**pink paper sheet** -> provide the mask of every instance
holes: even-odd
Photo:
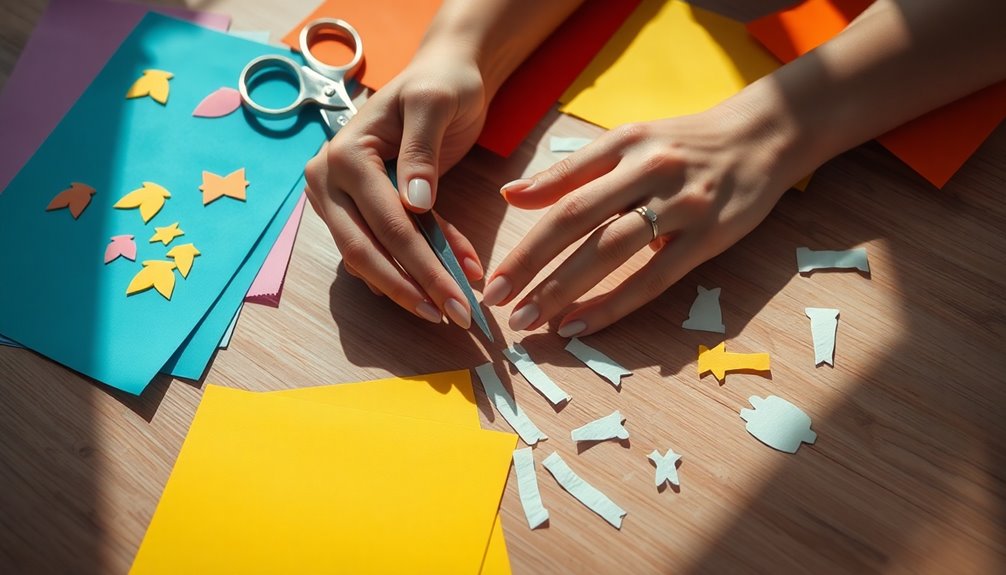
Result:
[[[249,290],[245,300],[246,302],[279,307],[283,284],[306,202],[306,196],[302,194],[295,208],[269,253],[262,267]]]

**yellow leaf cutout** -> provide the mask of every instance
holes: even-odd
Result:
[[[133,278],[127,288],[125,295],[129,296],[154,288],[166,299],[170,301],[175,283],[174,271],[177,265],[172,261],[150,260],[143,262],[143,268]]]
[[[142,76],[134,82],[127,92],[126,99],[138,98],[148,96],[154,100],[162,104],[166,104],[169,93],[169,80],[174,76],[171,73],[159,70],[149,69],[144,71]]]
[[[197,248],[192,243],[175,246],[167,252],[167,256],[174,259],[176,265],[183,278],[186,278],[192,266],[195,257],[201,255]]]
[[[132,209],[139,208],[141,216],[145,223],[149,222],[161,209],[164,205],[165,199],[171,197],[170,192],[161,186],[152,182],[143,182],[143,187],[132,191],[124,196],[114,204],[114,208],[121,209]]]

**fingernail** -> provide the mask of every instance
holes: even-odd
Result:
[[[570,338],[584,331],[587,327],[585,322],[577,320],[579,321],[574,321],[560,327],[557,332],[560,337]]]
[[[540,311],[537,305],[533,303],[529,303],[513,313],[509,319],[509,327],[515,331],[520,331],[525,329],[535,321],[540,316]]]
[[[473,277],[475,279],[481,279],[484,273],[482,266],[474,259],[466,256],[463,261],[463,266],[465,267],[466,275]]]
[[[415,178],[410,181],[408,185],[407,196],[410,205],[418,209],[427,210],[431,208],[433,204],[431,187],[429,182],[423,179]]]
[[[442,320],[442,315],[438,309],[430,303],[425,301],[416,306],[416,312],[419,316],[433,323],[440,323]]]
[[[446,312],[451,321],[464,329],[468,329],[471,324],[471,317],[469,312],[461,303],[454,299],[449,299],[445,302],[444,307]]]
[[[512,192],[519,192],[524,190],[531,186],[534,180],[527,178],[523,178],[512,181],[502,186],[500,190],[501,195],[506,199],[508,194]]]
[[[483,293],[482,303],[487,306],[495,306],[505,299],[510,293],[512,288],[508,279],[504,276],[497,276],[487,285]]]

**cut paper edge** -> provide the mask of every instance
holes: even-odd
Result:
[[[798,247],[797,254],[798,272],[808,274],[817,270],[840,269],[857,269],[862,272],[869,274],[870,270],[866,248],[857,248],[839,251],[831,251],[825,250],[817,251],[804,247]]]
[[[627,513],[600,491],[585,481],[573,472],[557,452],[553,452],[541,463],[552,475],[560,486],[585,506],[617,529],[621,529],[622,519]]]
[[[840,313],[838,309],[828,308],[815,308],[809,307],[804,309],[806,314],[811,320],[812,341],[815,353],[815,367],[825,362],[834,368],[834,359],[838,320]]]
[[[632,375],[632,373],[606,355],[592,347],[585,344],[574,336],[564,348],[596,373],[610,382],[616,389],[620,389],[621,377]]]
[[[487,397],[495,406],[497,410],[503,418],[514,430],[527,445],[534,445],[538,442],[548,439],[528,417],[525,413],[516,403],[514,399],[507,391],[495,371],[493,364],[490,362],[474,368],[480,380]]]
[[[576,442],[593,441],[604,441],[613,439],[624,440],[629,439],[629,432],[624,426],[623,422],[626,418],[617,410],[607,416],[597,419],[571,431],[571,439]]]
[[[676,453],[672,450],[668,449],[666,454],[662,455],[656,449],[648,455],[648,459],[656,465],[655,474],[655,487],[659,488],[667,482],[676,487],[680,486],[679,477],[677,471],[677,462],[681,460],[682,455]]]
[[[234,112],[240,108],[242,104],[242,98],[239,91],[228,87],[222,87],[208,95],[196,106],[192,113],[192,117],[211,118],[218,118],[226,116]]]
[[[563,137],[551,136],[549,142],[549,148],[551,152],[558,153],[576,152],[592,142],[590,138],[568,137]]]
[[[793,404],[774,395],[764,398],[752,396],[748,399],[754,409],[741,409],[740,416],[746,423],[746,430],[754,437],[771,448],[788,453],[796,453],[802,443],[814,444],[818,435],[811,428],[812,422],[809,416]]]
[[[549,519],[549,512],[544,507],[541,498],[534,465],[533,452],[531,446],[526,448],[516,449],[513,453],[514,470],[517,477],[517,482],[519,497],[524,513],[530,529],[534,529],[540,526]]]
[[[526,380],[554,406],[558,406],[571,400],[571,396],[556,385],[554,381],[538,367],[531,358],[525,349],[519,343],[514,343],[508,348],[503,350],[504,355],[517,369]]]
[[[722,313],[720,303],[721,288],[707,289],[700,285],[697,288],[697,295],[689,311],[689,316],[682,324],[682,328],[697,331],[702,331],[725,334],[725,326],[722,321]]]

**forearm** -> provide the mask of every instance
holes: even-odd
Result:
[[[420,50],[471,58],[480,69],[490,98],[519,64],[556,28],[581,4],[583,0],[447,0],[438,12],[426,33]]]

